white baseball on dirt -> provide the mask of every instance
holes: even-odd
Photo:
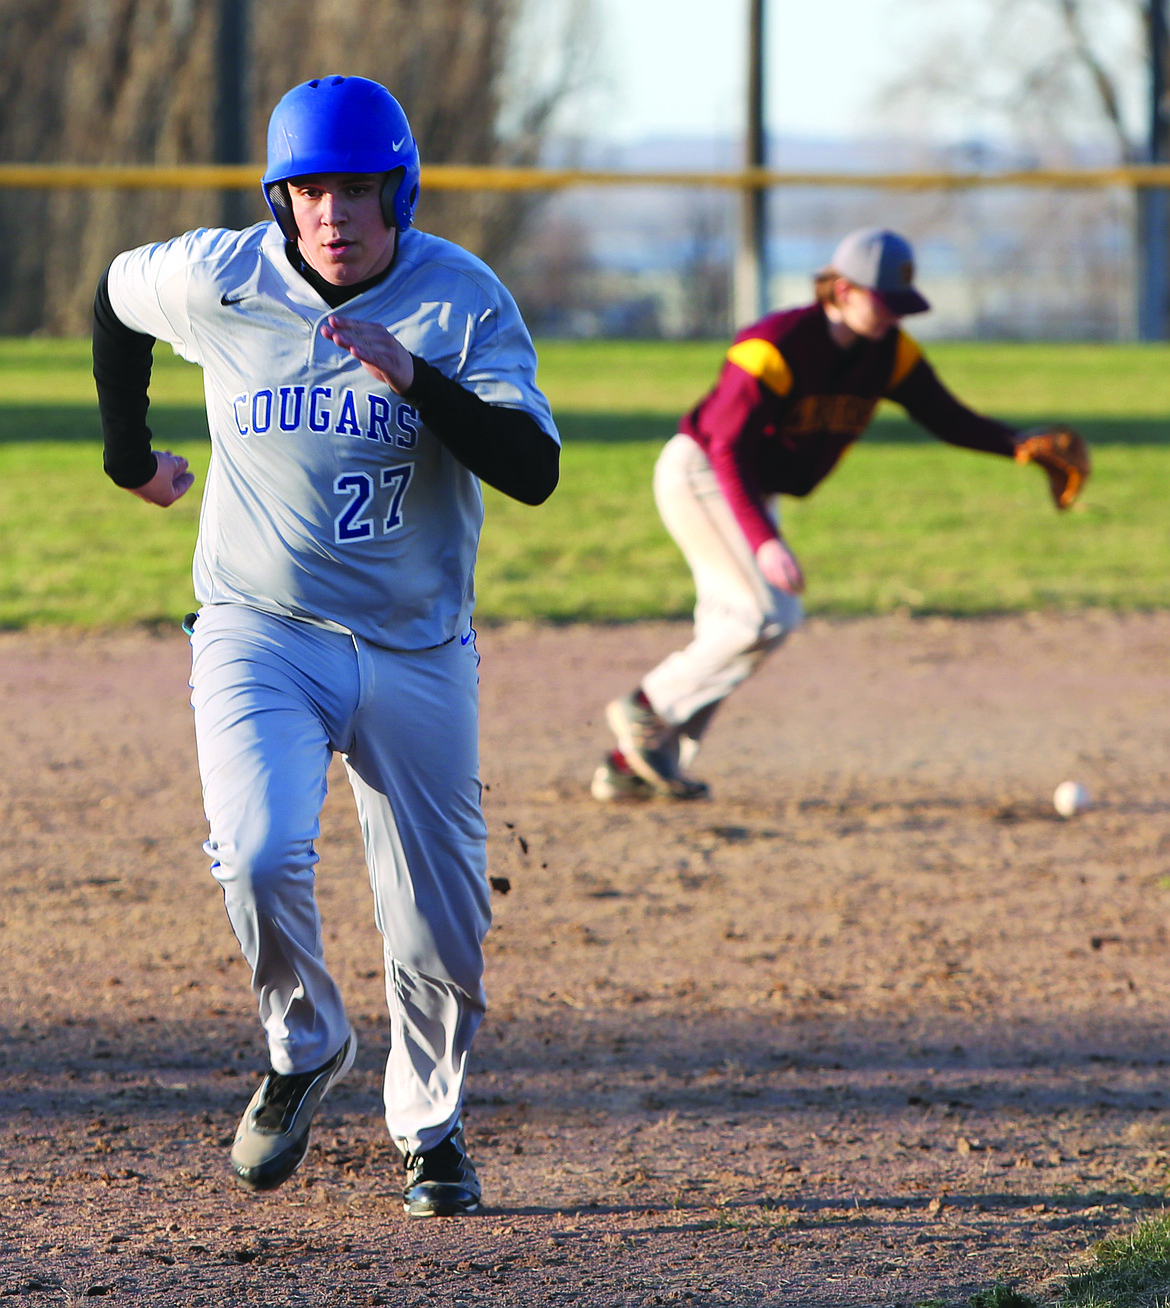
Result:
[[[1056,789],[1053,798],[1054,807],[1059,815],[1065,818],[1069,818],[1088,807],[1091,801],[1088,791],[1082,784],[1070,780],[1062,782]]]

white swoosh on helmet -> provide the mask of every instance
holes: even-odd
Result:
[[[392,143],[392,151],[396,153],[401,150],[405,143],[407,138],[403,138],[400,140]]]

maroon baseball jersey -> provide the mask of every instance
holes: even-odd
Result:
[[[941,440],[971,449],[1012,456],[1019,436],[1014,427],[980,416],[962,404],[942,385],[917,344],[898,327],[876,342],[861,337],[845,349],[833,342],[821,304],[771,314],[740,332],[730,348],[715,387],[682,421],[680,428],[705,450],[724,494],[753,550],[776,533],[766,502],[776,492],[803,497],[819,484],[866,428],[880,399],[887,398],[903,406],[912,419]]]

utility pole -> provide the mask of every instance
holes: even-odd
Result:
[[[1165,340],[1170,334],[1170,195],[1164,187],[1142,187],[1137,190],[1137,337],[1145,341]],[[1168,38],[1166,0],[1147,0],[1147,21],[1149,68],[1149,118],[1148,159],[1152,164],[1170,161],[1170,116],[1167,109]]]
[[[763,187],[744,188],[741,203],[740,236],[736,254],[734,284],[734,325],[737,329],[761,317],[767,308],[766,228],[767,196]],[[748,65],[746,109],[745,167],[763,169],[766,165],[766,144],[764,102],[764,46],[765,0],[749,0]]]
[[[216,42],[216,84],[214,162],[221,164],[241,164],[249,162],[248,117],[249,21],[248,0],[218,0],[218,22]],[[248,225],[248,196],[237,187],[221,191],[221,219],[225,227],[236,229]]]

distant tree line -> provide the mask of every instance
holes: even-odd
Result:
[[[263,161],[267,119],[275,102],[290,87],[313,76],[339,73],[372,77],[391,88],[407,111],[425,163],[535,163],[554,111],[579,85],[589,56],[587,0],[249,0],[244,91],[250,160]],[[225,0],[0,0],[0,160],[8,162],[175,164],[216,162],[217,42]],[[121,249],[223,221],[220,196],[206,191],[104,189],[83,190],[8,190],[0,198],[0,334],[87,332],[94,287],[109,259]],[[534,200],[515,194],[424,191],[418,211],[418,225],[458,241],[493,263],[508,258]],[[557,13],[556,40],[527,64],[517,54],[516,31],[529,5]],[[245,222],[268,217],[258,180],[248,196]]]

